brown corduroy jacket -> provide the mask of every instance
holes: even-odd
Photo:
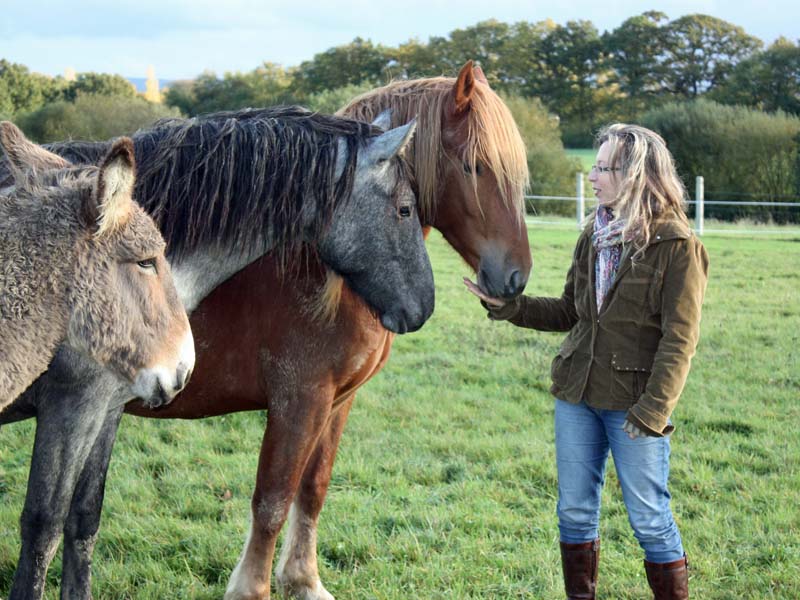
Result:
[[[499,309],[490,309],[490,318],[510,321],[518,326],[547,331],[570,331],[551,366],[553,396],[575,404],[584,399],[590,407],[628,411],[627,419],[650,435],[663,436],[675,429],[668,421],[685,384],[698,340],[702,303],[707,282],[708,256],[702,244],[687,227],[676,220],[657,222],[643,257],[634,262],[632,245],[624,249],[616,278],[599,312],[596,305],[595,284],[595,250],[591,242],[592,225],[588,226],[579,238],[561,298],[521,296]]]

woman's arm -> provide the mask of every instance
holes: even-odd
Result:
[[[701,243],[695,237],[675,244],[668,267],[665,271],[662,290],[661,324],[662,336],[655,356],[651,373],[645,391],[634,406],[629,409],[628,419],[632,424],[652,434],[659,435],[669,433],[668,420],[679,398],[685,384],[698,340],[702,304],[707,282],[708,264],[708,255]]]
[[[464,278],[465,285],[469,291],[481,299],[483,306],[487,309],[489,318],[493,320],[507,320],[520,327],[529,328],[545,331],[569,331],[578,320],[574,299],[574,278],[575,260],[573,259],[561,297],[533,297],[521,295],[510,301],[486,296],[470,279]]]

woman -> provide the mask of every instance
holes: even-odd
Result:
[[[684,386],[698,339],[701,307],[707,279],[708,257],[701,243],[693,236],[682,208],[685,192],[663,138],[640,126],[616,124],[603,129],[598,136],[599,150],[589,178],[600,204],[578,241],[561,298],[521,296],[510,302],[486,296],[475,284],[465,279],[468,289],[482,300],[493,320],[508,320],[518,326],[547,331],[570,331],[552,364],[559,499],[558,514],[563,572],[568,599],[590,599],[595,597],[599,548],[598,530],[601,492],[609,449],[614,460],[630,522],[644,553],[647,578],[656,600],[688,598],[687,563],[681,538],[671,513],[667,485],[672,424],[668,421]]]

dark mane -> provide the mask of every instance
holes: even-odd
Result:
[[[265,232],[271,232],[273,244],[284,261],[297,256],[302,242],[301,219],[304,202],[313,199],[317,207],[313,233],[319,235],[340,203],[351,195],[358,149],[366,139],[380,132],[368,124],[353,120],[313,113],[298,107],[276,107],[214,113],[190,119],[168,119],[157,122],[151,129],[139,131],[133,136],[137,166],[136,200],[152,215],[167,241],[170,256],[174,258],[205,245],[214,244],[245,248],[264,239]],[[96,163],[107,153],[110,143],[65,142],[46,146],[52,151],[76,163]],[[343,175],[336,181],[337,137],[345,140],[348,155]]]

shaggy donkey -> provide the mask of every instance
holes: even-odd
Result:
[[[0,123],[0,144],[8,158],[15,184],[0,190],[0,411],[24,391],[47,368],[59,344],[64,341],[130,383],[132,393],[155,407],[169,401],[187,382],[195,361],[194,346],[187,316],[177,294],[164,254],[165,244],[154,222],[131,198],[135,178],[132,140],[123,137],[116,141],[99,167],[73,168],[66,160],[32,143],[9,121]]]

